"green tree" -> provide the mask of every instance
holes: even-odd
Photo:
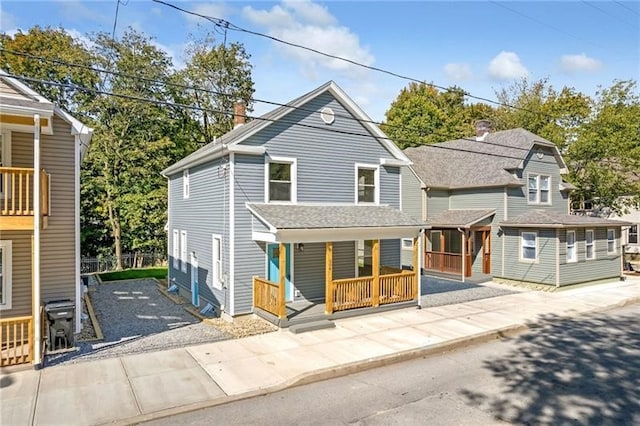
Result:
[[[460,88],[452,88],[446,91],[441,91],[429,84],[412,82],[402,90],[387,112],[385,123],[381,126],[383,131],[402,148],[427,144],[431,144],[457,138],[470,136],[474,134],[474,124],[476,120],[486,118],[492,113],[493,109],[485,104],[466,105],[464,93]]]
[[[62,84],[60,86],[29,81],[28,85],[51,101],[56,103],[62,108],[76,115],[84,116],[85,106],[92,100],[95,95],[89,92],[76,89],[70,85],[76,85],[95,89],[99,81],[99,75],[94,71],[87,68],[94,64],[94,58],[90,51],[79,41],[75,39],[61,28],[56,29],[48,27],[44,28],[36,26],[25,32],[20,31],[12,36],[5,34],[0,34],[0,67],[9,73]],[[58,61],[54,62],[27,57],[15,53],[22,53]],[[64,62],[81,65],[86,68],[65,65]]]
[[[637,91],[637,82],[633,80],[614,81],[611,87],[600,89],[597,93],[589,120],[579,128],[577,140],[569,148],[566,156],[569,164],[571,181],[580,188],[575,195],[578,200],[594,200],[599,206],[608,207],[621,214],[631,207],[640,208],[640,96]]]
[[[197,106],[200,110],[193,111],[194,116],[200,124],[200,140],[207,143],[227,132],[233,128],[233,106],[238,101],[244,102],[247,112],[252,111],[252,96],[254,92],[254,84],[251,77],[252,66],[249,61],[250,57],[241,43],[221,44],[216,44],[212,35],[208,35],[204,39],[191,42],[186,51],[187,57],[186,67],[178,75],[184,84],[193,88],[186,91],[183,95],[190,104]]]

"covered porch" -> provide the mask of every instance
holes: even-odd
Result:
[[[413,265],[419,265],[421,240],[418,235],[423,224],[388,206],[318,206],[249,204],[249,208],[259,222],[254,228],[254,240],[278,245],[278,266],[279,276],[269,279],[257,276],[253,277],[253,299],[254,311],[281,326],[286,326],[294,321],[333,318],[365,313],[406,304],[416,304],[419,292],[419,267],[408,270],[401,269],[399,263],[400,238],[413,238]],[[322,244],[325,253],[315,261],[324,263],[323,298],[312,300],[293,300],[287,297],[287,244],[298,246],[305,243]],[[336,258],[336,243],[354,241],[354,248],[360,246],[366,253],[358,260],[356,251],[352,277],[336,277],[334,270],[337,261],[344,264],[344,258]],[[398,265],[381,265],[381,240],[398,241]],[[323,218],[313,226],[309,218]],[[288,216],[291,220],[278,223]]]
[[[447,210],[428,220],[429,228],[425,236],[424,266],[425,270],[445,276],[456,276],[463,281],[473,276],[474,262],[481,262],[481,266],[477,268],[477,274],[490,275],[491,271],[491,220],[495,214],[495,210]]]

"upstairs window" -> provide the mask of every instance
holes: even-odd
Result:
[[[632,225],[629,230],[628,239],[628,243],[631,244],[638,244],[638,225],[636,224],[637,225]]]
[[[575,262],[577,261],[576,239],[576,235],[575,231],[567,231],[566,240],[566,254],[567,258],[566,259],[568,263]]]
[[[357,203],[365,203],[378,204],[379,200],[379,166],[356,165],[356,183]]]
[[[551,204],[550,188],[551,186],[551,177],[543,175],[528,175],[528,200],[529,204]]]
[[[615,230],[616,229],[607,229],[607,253],[610,254],[615,254],[616,252]]]
[[[11,167],[11,152],[10,148],[11,144],[10,132],[0,133],[0,168],[5,167]],[[5,193],[10,194],[9,185],[9,179],[5,181],[3,173],[0,173],[0,196]]]
[[[591,260],[595,259],[595,250],[594,231],[592,230],[586,230],[585,237],[585,257],[587,260]]]
[[[183,171],[183,198],[189,198],[190,188],[190,179],[189,170],[187,169]]]
[[[272,157],[267,164],[266,169],[266,175],[267,186],[266,190],[267,198],[266,202],[296,202],[296,160],[292,159],[276,158]]]

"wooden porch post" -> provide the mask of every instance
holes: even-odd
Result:
[[[373,307],[379,307],[380,289],[380,280],[379,276],[380,272],[380,240],[377,239],[372,241],[372,270],[373,280],[372,285],[373,287],[371,293],[372,297],[372,301]]]
[[[421,268],[419,262],[419,245],[421,234],[419,236],[413,239],[413,262],[415,278],[415,283],[413,287],[413,293],[412,298],[419,297],[418,289],[420,284],[420,280]]]
[[[286,319],[286,305],[285,301],[286,297],[285,293],[286,287],[286,244],[280,242],[279,247],[279,272],[280,274],[279,279],[278,310],[280,319]]]
[[[325,255],[325,297],[325,314],[330,316],[333,312],[333,286],[332,284],[333,280],[332,275],[333,253],[333,242],[326,242]]]
[[[461,266],[462,276],[462,280],[463,284],[465,282],[466,270],[466,252],[465,248],[466,240],[466,233],[464,230],[461,232],[462,250]]]
[[[441,253],[445,252],[445,242],[446,244],[445,238],[444,231],[443,229],[440,233],[440,251]],[[441,255],[440,264],[440,268],[441,272],[444,272],[444,266],[445,264],[444,259],[444,255]]]

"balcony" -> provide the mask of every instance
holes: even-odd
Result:
[[[34,224],[34,185],[35,173],[33,168],[0,167],[0,231],[33,230]],[[41,197],[40,195],[41,228],[46,230],[49,214],[49,188],[50,176],[44,169],[39,173]]]

